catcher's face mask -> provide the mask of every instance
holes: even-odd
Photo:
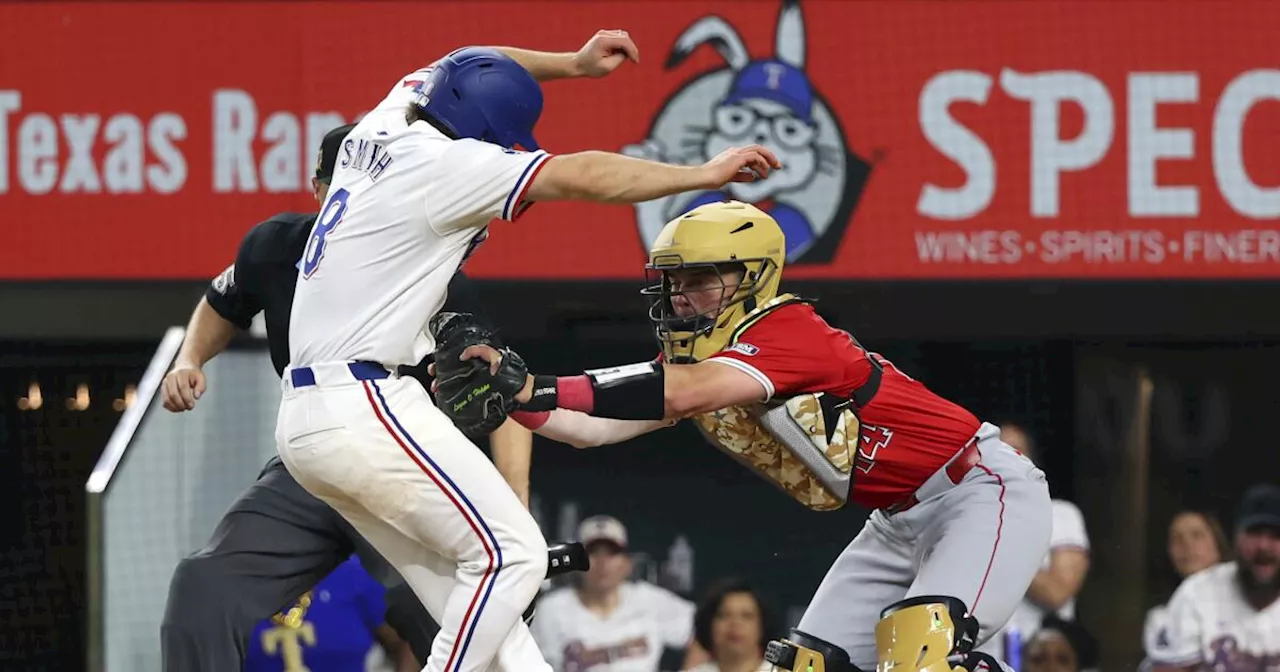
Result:
[[[646,268],[647,286],[643,293],[651,299],[649,317],[664,351],[673,363],[695,361],[692,350],[694,342],[701,340],[711,340],[717,329],[717,320],[729,309],[753,294],[758,279],[750,279],[742,264],[690,264],[670,269]]]
[[[785,238],[775,220],[753,206],[733,200],[701,206],[668,223],[651,246],[646,272],[647,286],[642,292],[650,301],[650,318],[667,361],[673,363],[689,363],[704,360],[727,346],[734,328],[752,311],[776,296],[785,254]]]

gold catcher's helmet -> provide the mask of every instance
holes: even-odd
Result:
[[[727,346],[732,332],[745,316],[777,295],[786,253],[785,237],[776,221],[757,207],[738,201],[725,201],[700,206],[669,222],[659,234],[651,247],[645,274],[650,278],[642,293],[651,299],[650,317],[667,362],[690,363],[705,359]],[[720,275],[726,293],[718,308],[693,317],[680,317],[672,310],[670,271],[699,268],[712,270]],[[724,283],[724,272],[742,269],[743,278],[736,286]]]
[[[875,631],[878,654],[877,672],[965,672],[968,668],[963,663],[975,644],[978,628],[977,620],[969,615],[963,602],[953,597],[939,596],[920,596],[898,602],[883,610]]]

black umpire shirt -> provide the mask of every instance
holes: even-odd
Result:
[[[277,373],[281,376],[289,361],[289,323],[299,265],[317,213],[281,213],[257,225],[246,234],[241,243],[234,263],[214,279],[205,293],[206,300],[220,316],[243,329],[248,329],[254,316],[264,311],[270,357]],[[462,273],[457,273],[450,282],[444,311],[473,313],[486,321],[473,285]],[[402,372],[419,378],[429,390],[425,371],[429,357],[422,364]]]

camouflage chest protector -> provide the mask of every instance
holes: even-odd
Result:
[[[812,510],[827,511],[840,509],[847,504],[856,473],[861,425],[857,412],[877,393],[883,369],[874,358],[869,358],[873,366],[871,377],[849,399],[822,393],[806,393],[764,404],[731,407],[695,416],[695,424],[710,443],[781,489],[798,502]],[[772,312],[789,305],[806,302],[789,293],[772,299],[746,315],[733,329],[727,348],[734,345],[748,328]]]

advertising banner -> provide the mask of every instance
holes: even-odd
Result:
[[[315,209],[308,185],[321,135],[375,105],[399,78],[457,47],[475,43],[573,51],[599,28],[626,28],[641,48],[641,61],[600,80],[549,81],[538,140],[553,153],[600,149],[695,165],[727,146],[760,142],[775,150],[787,167],[764,182],[733,187],[723,194],[691,194],[630,206],[542,203],[516,224],[498,223],[466,269],[476,277],[579,280],[640,278],[645,246],[664,223],[697,202],[725,196],[756,203],[777,218],[794,244],[789,277],[818,279],[1103,278],[1163,279],[1280,277],[1280,13],[1275,2],[976,2],[849,2],[840,0],[483,2],[91,3],[0,3],[0,220],[7,242],[0,250],[0,279],[163,279],[212,277],[230,262],[242,233],[277,211]]]

